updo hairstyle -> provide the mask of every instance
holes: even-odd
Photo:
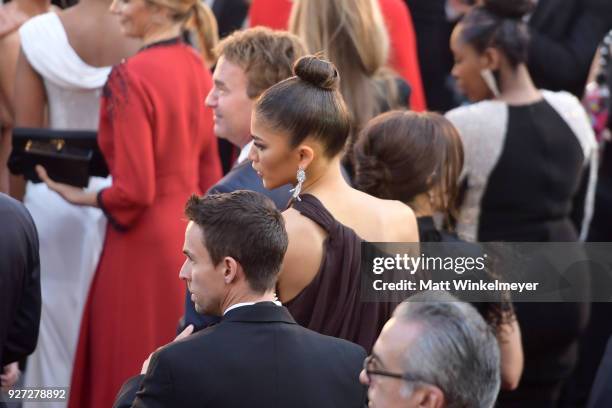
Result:
[[[484,0],[469,11],[461,21],[462,28],[460,36],[461,40],[471,45],[480,53],[484,52],[487,48],[492,47],[499,49],[507,58],[510,64],[514,68],[520,64],[527,62],[529,37],[527,25],[524,21],[524,17],[534,9],[534,4],[532,0]]]
[[[397,200],[410,204],[419,194],[430,193],[434,210],[444,214],[449,227],[456,218],[456,203],[458,196],[458,181],[463,165],[464,156],[462,144],[457,130],[448,120],[439,114],[431,112],[418,113],[407,111],[392,111],[380,115],[368,122],[360,134],[355,147],[355,157],[356,171],[355,184],[357,188],[378,198]]]
[[[289,135],[290,139],[289,143],[292,148],[296,147],[309,136],[322,143],[327,157],[333,157],[342,152],[351,129],[351,117],[339,90],[340,76],[334,64],[317,56],[308,55],[298,59],[293,66],[293,76],[278,83],[265,91],[256,102],[254,110],[259,120],[272,129]]]

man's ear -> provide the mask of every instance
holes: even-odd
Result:
[[[229,284],[237,282],[239,272],[238,270],[240,266],[238,262],[232,257],[227,256],[223,258],[221,263],[223,270],[222,272],[225,284]]]
[[[413,396],[416,400],[418,407],[423,408],[443,408],[445,405],[445,400],[444,395],[441,389],[433,385],[426,384],[418,387],[414,392]]]

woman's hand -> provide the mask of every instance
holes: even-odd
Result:
[[[6,392],[9,390],[15,385],[19,378],[21,373],[18,366],[18,362],[14,362],[4,366],[1,376],[0,374],[1,389]]]
[[[97,192],[89,192],[77,187],[66,184],[53,181],[48,175],[45,169],[41,165],[37,165],[35,169],[39,178],[48,186],[48,188],[57,193],[70,203],[77,205],[97,207]]]

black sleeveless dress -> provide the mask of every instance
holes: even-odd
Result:
[[[316,276],[296,297],[284,304],[289,310],[298,324],[323,334],[344,339],[358,344],[370,352],[383,326],[390,317],[397,303],[387,302],[362,302],[361,297],[361,282],[360,265],[363,240],[350,228],[338,222],[316,197],[308,194],[300,195],[301,201],[294,201],[292,207],[322,227],[327,234],[321,266]]]

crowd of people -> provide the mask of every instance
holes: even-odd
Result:
[[[610,383],[595,377],[612,332],[608,305],[587,302],[513,303],[508,293],[490,302],[463,302],[447,292],[425,291],[400,300],[364,301],[361,267],[367,243],[462,243],[473,249],[481,242],[555,242],[612,241],[610,173],[610,89],[612,85],[612,7],[606,1],[540,0],[293,0],[81,0],[74,4],[52,4],[45,0],[13,0],[0,8],[0,370],[3,388],[67,387],[67,399],[45,403],[53,407],[362,407],[584,407],[605,407],[612,403]],[[57,181],[51,168],[36,165],[36,180],[9,173],[13,128],[96,131],[98,147],[108,166],[109,177],[91,177],[85,189]],[[590,286],[587,274],[579,277],[582,287]]]

